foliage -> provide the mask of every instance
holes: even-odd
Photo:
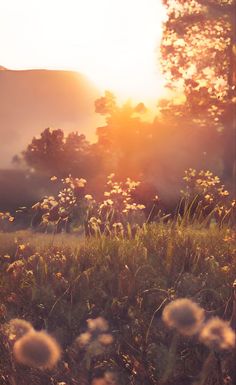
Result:
[[[236,69],[235,65],[236,45],[235,21],[236,5],[235,0],[218,1],[198,0],[189,1],[175,0],[163,0],[167,10],[168,19],[165,24],[161,48],[162,54],[162,68],[170,88],[185,96],[183,100],[185,113],[191,120],[198,120],[200,126],[204,126],[207,131],[214,129],[219,133],[218,140],[223,151],[222,156],[224,164],[224,174],[232,177],[235,172],[234,156],[235,152],[234,144],[235,122],[234,115],[236,99]]]
[[[172,0],[164,0],[169,18],[165,26],[162,44],[163,69],[167,76],[171,87],[182,87],[189,102],[196,111],[196,107],[204,111],[204,106],[210,109],[210,113],[216,118],[222,108],[220,103],[228,103],[233,97],[235,76],[233,64],[233,59],[235,55],[234,14],[236,2],[231,0],[225,2],[197,0],[192,1]]]

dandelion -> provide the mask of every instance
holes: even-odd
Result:
[[[44,332],[40,332],[30,331],[17,341],[14,345],[13,351],[16,361],[22,364],[32,367],[40,369],[50,369],[54,367],[58,361],[60,357],[61,353],[60,348],[57,342],[50,336]]]
[[[97,330],[103,332],[107,331],[109,328],[108,322],[103,318],[101,317],[99,317],[95,319],[88,319],[87,322],[89,330],[94,332],[95,331]]]
[[[88,330],[80,335],[76,340],[79,346],[86,349],[86,353],[87,357],[91,357],[100,355],[104,353],[106,347],[112,344],[113,340],[112,335],[108,333],[109,326],[107,321],[101,317],[94,319],[88,319],[87,322],[88,326]]]
[[[198,332],[203,322],[204,318],[204,310],[195,303],[188,299],[183,298],[173,301],[164,308],[163,315],[163,320],[168,327],[177,329],[181,334],[189,336],[193,335]]]
[[[224,321],[217,317],[214,317],[209,320],[202,329],[199,337],[200,341],[210,348],[215,349],[221,349],[225,350],[235,348],[235,334],[229,325],[228,322]]]
[[[29,332],[34,331],[34,329],[30,322],[28,322],[22,319],[16,319],[18,318],[10,320],[8,327],[9,325],[8,333],[10,341],[11,340],[17,340],[22,337]]]
[[[91,340],[92,336],[91,333],[87,332],[83,333],[76,339],[76,340],[81,347],[83,347],[87,345],[88,345]]]
[[[103,345],[108,345],[112,344],[113,340],[113,338],[111,334],[109,334],[105,333],[107,334],[102,334],[98,337],[98,341]]]

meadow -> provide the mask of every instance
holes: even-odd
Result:
[[[0,385],[236,385],[236,209],[235,190],[236,166],[235,147],[236,65],[235,0],[192,0],[46,1],[12,1],[0,5],[0,36],[4,36],[2,56],[10,70],[0,65],[0,130],[1,134],[0,173]],[[70,67],[82,71],[84,75],[69,71]],[[51,70],[32,70],[42,66]],[[30,71],[12,70],[31,67]]]
[[[134,198],[138,183],[129,179],[125,182],[116,182],[114,175],[108,177],[104,200],[97,202],[84,190],[85,180],[69,177],[61,181],[62,186],[57,196],[44,198],[32,207],[37,214],[29,230],[10,231],[11,226],[0,233],[1,337],[0,383],[4,385],[73,385],[129,385],[189,384],[208,385],[235,384],[235,341],[236,315],[235,311],[236,243],[234,227],[234,201],[229,200],[229,194],[211,172],[201,172],[201,179],[195,170],[189,169],[185,174],[186,187],[175,213],[169,215],[157,209],[155,216],[150,215],[158,204],[158,197],[154,197],[153,206],[149,215],[143,215],[144,205],[135,203]],[[14,222],[10,214],[7,219],[12,227]],[[66,226],[70,222],[70,231]]]

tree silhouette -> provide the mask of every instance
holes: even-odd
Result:
[[[95,173],[97,169],[95,166],[99,167],[99,155],[97,151],[94,151],[94,147],[87,141],[85,135],[74,132],[70,133],[66,136],[62,130],[58,129],[54,129],[46,128],[41,134],[39,138],[34,138],[23,153],[23,158],[27,165],[35,170],[51,175],[64,176],[70,174],[83,177],[91,177]]]

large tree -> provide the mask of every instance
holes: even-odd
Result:
[[[199,121],[199,125],[205,126],[207,130],[212,130],[212,134],[215,140],[213,129],[219,133],[218,139],[222,144],[222,154],[224,161],[224,173],[232,173],[232,166],[235,153],[234,141],[235,137],[236,79],[236,32],[235,28],[236,0],[163,0],[167,10],[168,19],[164,27],[161,50],[162,56],[162,68],[170,88],[183,95],[185,99],[184,104],[185,114],[191,116],[192,120]]]

